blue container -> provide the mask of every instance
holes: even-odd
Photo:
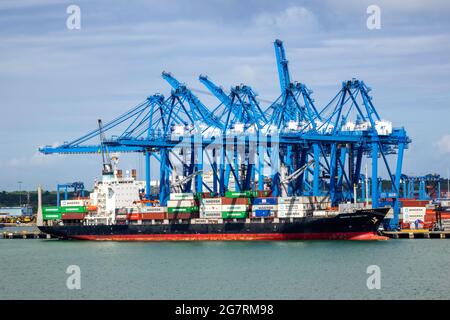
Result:
[[[255,210],[254,215],[255,213],[255,217],[267,217],[271,216],[271,210]]]
[[[263,205],[265,204],[270,205],[274,205],[278,204],[278,198],[274,197],[269,197],[271,198],[256,198],[253,200],[253,204],[258,205]]]

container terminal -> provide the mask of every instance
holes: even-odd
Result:
[[[344,80],[335,96],[322,109],[316,106],[310,89],[303,83],[291,80],[283,41],[275,40],[274,45],[280,90],[280,96],[266,108],[261,105],[257,93],[249,86],[241,83],[226,90],[202,74],[198,79],[218,101],[215,107],[207,107],[188,86],[166,71],[161,74],[171,87],[171,94],[167,97],[157,93],[105,124],[99,118],[96,128],[83,136],[58,146],[45,146],[38,150],[44,154],[102,154],[102,180],[96,182],[88,198],[82,195],[72,199],[67,198],[67,187],[80,189],[80,183],[63,185],[65,193],[64,199],[58,198],[55,206],[39,206],[37,224],[40,230],[55,237],[94,240],[255,240],[334,239],[375,240],[398,236],[399,230],[430,230],[441,231],[447,229],[450,216],[443,208],[450,204],[444,201],[432,202],[426,184],[438,181],[436,194],[440,197],[440,176],[411,177],[401,173],[404,153],[411,141],[403,127],[395,127],[378,113],[370,89],[361,79]],[[145,158],[145,181],[138,181],[136,169],[123,172],[118,166],[120,153],[138,152]],[[387,182],[379,177],[379,171],[387,172]],[[149,165],[152,159],[158,163],[157,171]],[[159,173],[158,181],[152,185],[151,177]],[[420,192],[416,198],[416,184]]]

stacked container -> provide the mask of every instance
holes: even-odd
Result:
[[[263,198],[254,198],[251,213],[251,217],[254,218],[268,218],[276,216],[278,211],[278,198],[276,197],[267,197]]]
[[[222,198],[202,198],[200,204],[200,218],[207,219],[218,219],[222,218]]]
[[[290,197],[282,197],[278,198],[278,218],[292,218],[303,217],[307,215],[311,214],[316,210],[325,210],[329,205],[325,197],[294,196]]]
[[[170,195],[170,199],[167,203],[168,219],[184,219],[197,218],[199,210],[198,201],[194,197],[194,193],[173,193]]]
[[[221,198],[221,214],[223,219],[240,219],[247,218],[250,208],[251,200],[250,198],[257,196],[257,192],[251,191],[226,191],[225,197]]]
[[[43,218],[45,220],[57,220],[61,219],[62,216],[60,211],[59,208],[60,207],[53,206],[51,207],[44,207],[42,208]]]
[[[141,207],[142,219],[143,220],[162,220],[167,219],[167,207],[158,207],[146,206],[142,208]]]

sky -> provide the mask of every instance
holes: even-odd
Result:
[[[0,8],[0,190],[18,190],[20,180],[22,189],[33,190],[40,184],[47,189],[55,189],[56,183],[83,181],[89,186],[101,171],[100,155],[43,155],[38,152],[39,146],[60,144],[74,139],[95,128],[97,119],[110,120],[155,93],[170,94],[170,87],[161,77],[162,70],[169,71],[191,88],[204,89],[197,76],[205,74],[225,88],[242,83],[250,85],[259,95],[263,104],[278,97],[280,91],[272,41],[278,38],[284,41],[292,79],[304,83],[314,91],[313,96],[318,107],[325,106],[340,89],[342,81],[354,78],[361,79],[372,88],[373,102],[382,118],[393,122],[395,127],[404,127],[412,141],[405,155],[404,173],[414,175],[437,173],[446,176],[450,163],[450,31],[450,2],[445,0],[424,1],[410,0],[271,1],[262,0],[196,1],[167,0],[162,1],[109,1],[1,0]],[[67,7],[73,4],[79,6],[81,13],[81,29],[67,29]],[[381,28],[372,30],[367,27],[367,7],[374,4],[380,8]],[[123,165],[137,168],[143,178],[143,158],[131,153],[123,157]],[[218,104],[212,97],[199,94],[200,99],[212,109]]]

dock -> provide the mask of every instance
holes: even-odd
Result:
[[[53,237],[47,234],[38,232],[0,232],[0,239],[53,239],[56,237]]]
[[[383,235],[393,239],[450,239],[450,231],[437,231],[421,230],[405,229],[398,231],[383,231],[382,234]]]

